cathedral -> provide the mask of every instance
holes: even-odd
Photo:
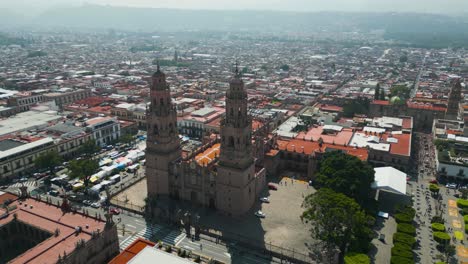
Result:
[[[240,216],[248,212],[258,198],[260,193],[266,186],[266,170],[256,162],[254,155],[254,142],[252,135],[252,118],[248,115],[247,94],[240,73],[236,70],[226,94],[226,114],[221,123],[220,135],[211,138],[209,142],[190,155],[182,155],[177,126],[177,114],[175,106],[171,102],[170,90],[164,74],[158,66],[157,71],[152,75],[150,93],[151,102],[147,114],[147,137],[146,168],[148,195],[149,199],[166,197],[175,200],[187,201],[194,205],[215,209],[229,216]]]

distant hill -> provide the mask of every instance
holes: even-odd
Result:
[[[203,30],[222,31],[251,31],[274,32],[315,32],[319,31],[338,32],[385,30],[387,38],[399,40],[421,45],[427,42],[438,42],[437,46],[443,46],[449,43],[456,43],[456,45],[468,45],[468,20],[466,16],[460,17],[453,17],[442,15],[399,13],[357,13],[323,12],[318,13],[265,11],[245,11],[191,10],[119,7],[92,5],[85,5],[80,7],[51,9],[32,19],[26,24],[52,27],[64,27],[98,29],[104,29],[154,31]]]
[[[24,17],[16,13],[9,9],[6,9],[0,8],[0,29],[8,28],[12,26],[22,25],[25,21]]]

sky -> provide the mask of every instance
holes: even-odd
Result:
[[[12,1],[8,0],[0,0],[0,8],[10,8],[20,12],[28,12],[33,10],[37,11],[56,6],[61,6],[80,5],[84,3],[123,6],[166,8],[197,9],[243,9],[266,10],[307,11],[320,11],[379,12],[408,12],[431,13],[442,13],[449,14],[468,13],[468,0],[16,0]]]

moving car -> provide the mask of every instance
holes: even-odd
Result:
[[[437,184],[439,182],[435,179],[431,179],[433,180],[428,181],[433,184]]]
[[[255,215],[260,218],[264,218],[267,216],[260,210],[259,210],[255,212]]]
[[[56,197],[60,194],[59,191],[55,190],[51,190],[50,192],[49,190],[49,195]]]
[[[28,180],[28,178],[24,177],[23,177],[19,179],[19,182],[27,182]]]
[[[261,197],[260,200],[261,202],[266,203],[270,203],[270,202],[268,197]]]
[[[90,206],[94,208],[100,208],[101,205],[97,202],[95,202],[90,205]]]
[[[88,200],[84,200],[83,203],[85,205],[90,206],[92,203],[92,201]]]
[[[116,208],[112,208],[108,211],[112,214],[115,215],[119,215],[120,214],[120,210]]]

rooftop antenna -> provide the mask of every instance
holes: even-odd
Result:
[[[160,62],[158,58],[157,61],[157,72],[160,72]]]
[[[238,62],[238,60],[236,60],[235,65],[235,70],[236,76],[239,75]]]

